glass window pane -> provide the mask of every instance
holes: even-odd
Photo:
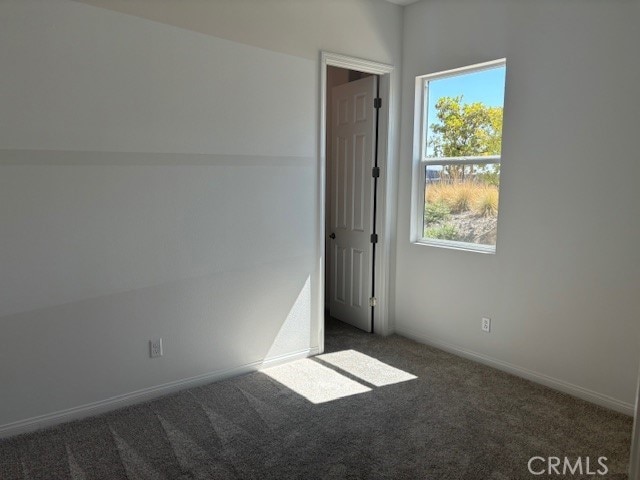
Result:
[[[425,156],[429,158],[501,155],[501,144],[506,66],[502,65],[497,67],[428,81],[426,85],[427,103]]]
[[[428,239],[437,239],[496,246],[500,171],[500,163],[489,164],[453,165],[425,165],[425,196],[423,220],[423,238]]]

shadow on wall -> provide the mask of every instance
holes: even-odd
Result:
[[[153,387],[200,375],[214,374],[310,349],[311,302],[310,259],[295,257],[249,269],[221,272],[203,277],[180,280],[163,284],[2,317],[3,334],[0,338],[0,376],[3,386],[0,425],[53,413]],[[154,337],[163,337],[164,356],[156,359],[148,358],[148,339]],[[246,301],[238,301],[239,294]]]
[[[266,361],[283,355],[290,354],[309,348],[309,344],[305,345],[305,339],[309,339],[311,328],[311,278],[309,275],[304,282],[299,294],[295,300],[290,310],[275,337],[267,354],[263,357]],[[265,288],[265,293],[270,296],[269,288]]]

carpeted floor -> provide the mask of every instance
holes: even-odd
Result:
[[[0,478],[4,480],[105,479],[326,479],[492,479],[496,480],[538,478],[527,472],[527,461],[531,456],[607,457],[608,475],[592,478],[626,478],[632,419],[484,366],[396,336],[386,338],[365,334],[336,321],[327,325],[327,354],[178,393],[152,402],[0,442]],[[591,478],[587,475],[555,478]]]

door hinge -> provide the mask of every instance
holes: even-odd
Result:
[[[381,108],[382,104],[382,99],[378,97],[374,99],[374,108],[378,109]]]
[[[369,300],[369,306],[371,307],[375,307],[377,305],[377,301],[376,297],[370,297]]]
[[[378,235],[374,233],[375,234],[371,234],[370,238],[370,242],[375,244],[376,243],[378,242]]]
[[[380,167],[373,167],[372,170],[372,177],[375,178],[379,178],[380,176]]]

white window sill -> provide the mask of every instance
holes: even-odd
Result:
[[[448,240],[422,238],[412,243],[416,245],[430,246],[435,247],[479,253],[488,254],[496,254],[496,247],[492,245],[486,245]]]

